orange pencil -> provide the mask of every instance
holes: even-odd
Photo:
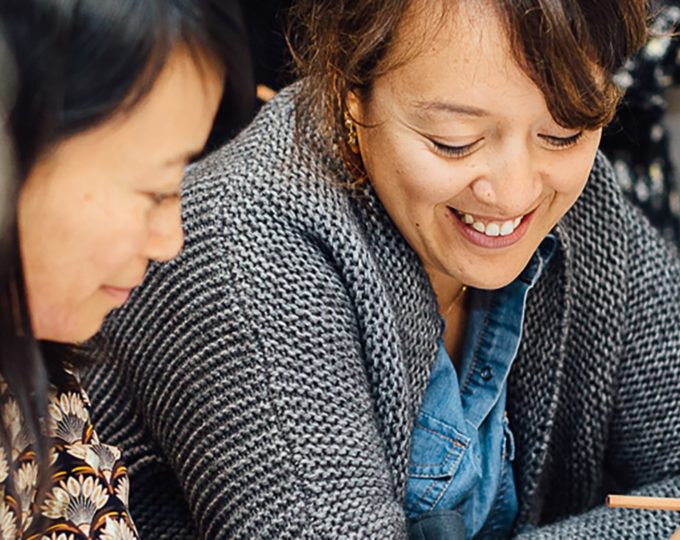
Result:
[[[607,506],[613,508],[646,509],[654,509],[663,510],[680,511],[680,499],[674,498],[654,497],[615,495],[608,495],[606,501]]]

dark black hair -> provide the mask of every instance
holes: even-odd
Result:
[[[9,224],[0,233],[0,371],[16,398],[26,426],[33,438],[41,470],[41,486],[46,484],[49,446],[43,427],[46,416],[48,383],[56,379],[65,362],[75,361],[71,349],[62,345],[37,341],[32,333],[22,270],[16,218],[17,197],[22,183],[38,159],[57,143],[106,121],[116,114],[133,109],[152,87],[175,46],[186,45],[191,52],[204,51],[226,68],[226,86],[211,140],[222,140],[249,119],[254,105],[255,91],[247,39],[238,0],[1,0],[0,5],[0,33],[14,61],[17,85],[7,124],[7,131],[14,148],[14,181],[6,204],[10,213]],[[8,439],[1,430],[4,445]]]

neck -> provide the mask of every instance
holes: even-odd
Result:
[[[443,315],[450,313],[456,305],[460,303],[464,296],[465,286],[462,282],[438,270],[425,266],[430,282],[438,300],[439,310]]]

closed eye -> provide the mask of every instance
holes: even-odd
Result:
[[[456,146],[446,145],[431,139],[430,140],[435,152],[446,157],[455,158],[461,158],[465,157],[473,152],[482,139],[478,140],[466,145]]]
[[[574,135],[567,137],[558,137],[546,135],[538,135],[551,146],[558,149],[562,149],[571,147],[577,144],[583,136],[584,132],[580,131]]]
[[[167,202],[172,201],[178,200],[180,196],[179,192],[165,193],[161,193],[149,192],[147,195],[149,196],[155,205],[161,205]]]

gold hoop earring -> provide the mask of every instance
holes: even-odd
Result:
[[[355,125],[351,117],[346,110],[344,113],[344,125],[346,129],[347,133],[346,141],[349,148],[354,154],[359,154],[359,150],[358,137]]]

